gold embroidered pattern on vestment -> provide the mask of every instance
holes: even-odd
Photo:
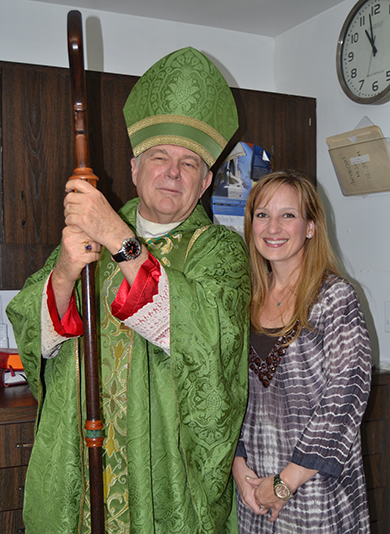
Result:
[[[193,245],[199,236],[206,230],[211,226],[209,225],[202,227],[197,229],[194,233],[189,243],[186,254],[185,259],[186,262],[187,258],[187,257]]]
[[[150,248],[155,250],[159,250],[162,255],[167,255],[171,252],[173,248],[177,249],[180,242],[182,238],[182,234],[177,233],[171,236],[162,236],[161,238],[146,240],[146,241]],[[172,265],[166,257],[162,257],[159,261],[164,267]],[[177,240],[177,245],[176,243],[172,240]]]

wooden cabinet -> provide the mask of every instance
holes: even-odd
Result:
[[[41,267],[50,253],[60,241],[63,224],[63,208],[64,186],[74,169],[73,124],[70,91],[69,69],[0,62],[0,222],[0,289],[20,289],[26,278]],[[257,144],[273,154],[274,169],[293,168],[304,170],[315,182],[316,166],[316,100],[311,98],[234,88],[233,92],[238,107],[240,127],[214,168],[214,172],[238,141]],[[122,111],[128,96],[138,77],[86,71],[89,120],[91,166],[99,179],[98,186],[116,210],[137,193],[132,183],[130,161],[132,155]],[[210,188],[204,198],[205,207],[209,210]]]
[[[375,369],[373,373],[371,392],[367,408],[361,428],[363,458],[368,494],[371,525],[371,534],[388,534],[390,530],[390,450],[389,446],[390,440],[390,371],[386,370]]]
[[[36,415],[37,404],[28,386],[16,386],[8,388],[0,388],[0,533],[5,534],[20,534],[24,532],[22,516],[25,477],[34,437],[34,423]]]

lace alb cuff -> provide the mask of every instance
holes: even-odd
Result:
[[[144,338],[162,349],[168,354],[170,353],[170,311],[169,282],[166,272],[161,265],[161,275],[158,284],[158,293],[153,298],[152,302],[148,303],[130,317],[124,320],[123,323],[134,330]]]
[[[61,347],[62,343],[68,339],[58,334],[55,329],[49,312],[48,301],[47,288],[51,273],[44,286],[43,290],[41,308],[41,354],[43,358],[48,359],[55,357],[58,353]]]

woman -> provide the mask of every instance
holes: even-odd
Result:
[[[233,473],[238,489],[238,509],[241,534],[265,533],[366,534],[370,531],[360,440],[359,428],[369,395],[371,366],[369,338],[358,298],[350,283],[341,277],[336,266],[327,235],[324,211],[317,193],[308,179],[294,170],[269,174],[252,188],[245,210],[245,235],[252,263],[251,346],[249,361],[249,401],[233,468]]]

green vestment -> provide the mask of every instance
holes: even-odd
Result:
[[[121,272],[107,251],[103,251],[96,269],[99,359],[101,382],[101,404],[105,438],[103,452],[106,533],[146,534],[238,533],[231,466],[246,405],[250,282],[246,248],[239,235],[211,222],[199,203],[191,216],[166,236],[145,241],[148,249],[163,265],[168,277],[170,302],[170,356],[111,315],[111,305],[123,280]],[[84,443],[85,399],[82,338],[65,340],[55,358],[43,360],[40,355],[42,290],[59,254],[57,249],[49,259],[44,268],[28,279],[24,287],[7,308],[31,388],[39,403],[35,441],[26,479],[24,513],[26,534],[71,534],[89,532],[89,505],[87,452]],[[138,198],[126,203],[119,214],[134,229]],[[80,284],[76,288],[76,299],[80,310]]]

